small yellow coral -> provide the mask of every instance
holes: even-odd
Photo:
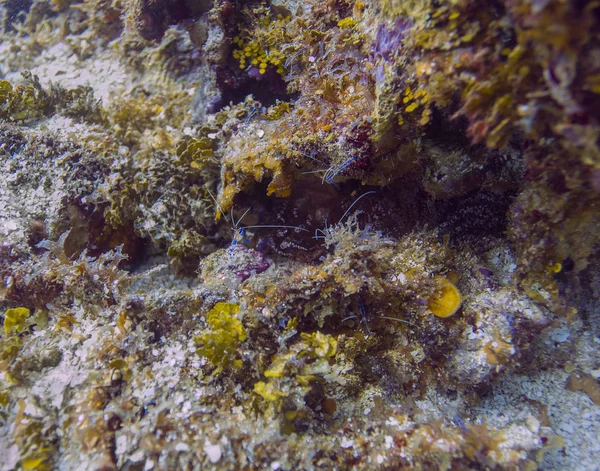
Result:
[[[286,30],[286,25],[292,18],[277,14],[277,19],[273,21],[267,14],[257,21],[260,27],[252,31],[252,40],[249,36],[250,32],[246,32],[241,36],[237,36],[232,40],[237,47],[233,52],[233,58],[239,61],[239,68],[246,69],[249,64],[258,68],[260,74],[265,74],[268,69],[269,65],[275,66],[278,73],[285,74],[285,68],[282,64],[286,61],[287,55],[282,52],[278,48],[281,43],[285,43],[288,36]]]
[[[206,319],[210,329],[210,331],[195,337],[195,341],[202,346],[197,351],[202,355],[207,357],[210,362],[218,368],[214,373],[219,373],[224,369],[230,367],[238,368],[242,366],[241,360],[235,358],[239,346],[246,339],[247,335],[246,331],[241,322],[236,316],[240,310],[238,304],[221,302],[215,305],[207,315]]]
[[[22,307],[12,308],[7,310],[4,315],[4,329],[7,336],[11,333],[13,329],[18,333],[23,331],[26,327],[26,320],[30,314],[30,310],[26,308]]]
[[[556,273],[560,273],[562,270],[562,264],[559,262],[549,266],[548,269],[551,272]]]
[[[412,103],[406,107],[406,112],[410,113],[414,111],[418,106],[418,103],[416,102],[414,102]]]
[[[449,317],[455,314],[461,306],[462,298],[460,293],[456,286],[447,279],[443,279],[441,283],[441,287],[429,301],[428,306],[431,312],[438,317],[443,318]]]
[[[287,353],[275,357],[270,367],[264,373],[265,378],[270,378],[268,382],[260,381],[254,384],[254,391],[268,401],[274,401],[289,394],[281,391],[281,384],[291,384],[300,387],[304,395],[308,392],[311,383],[329,370],[329,359],[335,356],[337,351],[337,341],[333,336],[317,332],[311,333],[301,333],[301,340],[293,345]],[[294,329],[297,322],[287,323]]]
[[[301,333],[301,337],[304,342],[303,342],[306,346],[304,350],[299,353],[299,356],[308,355],[317,358],[327,358],[335,356],[337,349],[337,342],[335,338],[329,335],[322,334],[322,333],[318,331],[310,334],[306,333]]]
[[[338,21],[337,25],[341,28],[347,28],[354,27],[356,24],[356,19],[355,21],[352,17],[348,17]]]
[[[270,378],[280,378],[284,376],[287,363],[288,359],[286,356],[282,358],[277,358],[269,368],[269,369],[264,372],[265,377]]]
[[[46,459],[45,457],[39,457],[35,458],[27,458],[22,461],[22,466],[23,470],[34,470],[41,469],[42,465]]]
[[[271,383],[267,383],[260,381],[254,384],[254,392],[256,393],[268,401],[274,401],[281,397],[287,396],[287,394],[283,392],[278,389]]]

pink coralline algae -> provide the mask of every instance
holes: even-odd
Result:
[[[232,270],[236,277],[240,278],[242,282],[254,275],[259,274],[265,271],[270,267],[270,263],[267,261],[262,253],[240,244],[238,244],[231,247],[230,252],[231,259],[233,265]]]

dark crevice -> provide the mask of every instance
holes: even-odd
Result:
[[[435,225],[439,228],[441,234],[449,234],[454,241],[468,238],[488,236],[504,237],[508,223],[508,211],[516,195],[514,191],[498,192],[481,190],[472,192],[464,196],[447,200],[435,201],[434,217]]]
[[[257,69],[253,75],[253,70],[243,72],[243,76],[232,73],[230,68],[224,68],[217,71],[217,80],[221,87],[221,101],[215,108],[215,112],[231,104],[235,105],[244,101],[248,95],[252,95],[254,99],[258,101],[265,107],[273,105],[278,101],[293,101],[295,97],[287,94],[287,84],[281,75],[277,73],[274,69],[267,71],[264,75],[260,75]]]
[[[7,32],[15,31],[14,30],[13,24],[21,19],[22,20],[26,17],[33,3],[33,0],[9,0],[3,3],[5,11],[4,24],[4,30]]]

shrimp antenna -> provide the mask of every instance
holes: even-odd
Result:
[[[338,224],[340,224],[348,214],[355,205],[364,197],[370,194],[373,194],[377,192],[373,191],[370,191],[363,194],[356,199],[345,212],[338,222]]]
[[[207,191],[210,197],[213,201],[219,212],[221,214],[226,218],[226,215],[217,201],[215,197],[210,190],[210,189],[207,188]]]
[[[278,228],[295,229],[306,232],[310,232],[308,230],[297,226],[277,225],[254,225],[252,226],[244,226],[244,229],[263,228]]]
[[[251,209],[251,207],[249,207],[242,215],[238,220],[237,223],[235,221],[233,217],[233,214],[231,215],[232,219],[233,228],[236,229],[240,223],[247,214]]]
[[[408,321],[400,319],[384,316],[377,316],[377,318],[395,321],[403,323],[410,325],[414,327],[418,327],[417,325]]]

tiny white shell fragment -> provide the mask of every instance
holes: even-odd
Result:
[[[218,462],[221,459],[222,453],[220,445],[217,444],[215,445],[208,443],[204,447],[204,451],[208,456],[209,460],[214,464]]]

